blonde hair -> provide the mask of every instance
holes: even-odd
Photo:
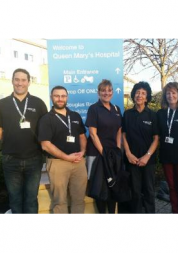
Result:
[[[111,81],[107,80],[108,79],[103,79],[99,85],[98,86],[98,91],[99,91],[108,86],[113,89],[113,87]]]

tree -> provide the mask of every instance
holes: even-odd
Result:
[[[172,80],[176,81],[178,77],[178,39],[125,39],[124,42],[124,65],[125,77],[132,71],[134,71],[136,65],[139,63],[143,68],[136,73],[138,73],[147,69],[153,69],[153,74],[152,78],[160,77],[161,83],[161,87],[163,88],[167,82]]]

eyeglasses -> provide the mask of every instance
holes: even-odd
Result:
[[[53,95],[54,98],[60,98],[64,99],[68,96],[66,95]]]

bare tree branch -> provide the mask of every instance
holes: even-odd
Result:
[[[136,71],[138,73],[145,70],[149,69],[153,69],[154,75],[153,73],[153,78],[160,76],[162,88],[165,86],[167,80],[172,78],[177,77],[178,65],[178,39],[126,39],[124,42],[124,71],[126,76],[132,72],[135,71],[135,67],[139,64],[142,66],[142,70]]]

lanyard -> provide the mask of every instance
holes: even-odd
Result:
[[[175,114],[176,110],[174,110],[172,115],[170,123],[169,124],[169,120],[170,108],[168,108],[167,113],[167,123],[169,136],[170,138],[170,135],[172,127],[173,121]]]
[[[71,136],[71,124],[70,117],[68,114],[68,126],[66,123],[58,114],[55,114],[58,119],[69,129],[69,133]]]
[[[23,114],[21,112],[19,108],[15,99],[14,97],[13,99],[13,103],[14,101],[15,106],[21,117],[20,122],[24,121],[22,120],[25,119],[25,116],[27,108],[28,101],[28,97],[27,96],[25,103]]]

